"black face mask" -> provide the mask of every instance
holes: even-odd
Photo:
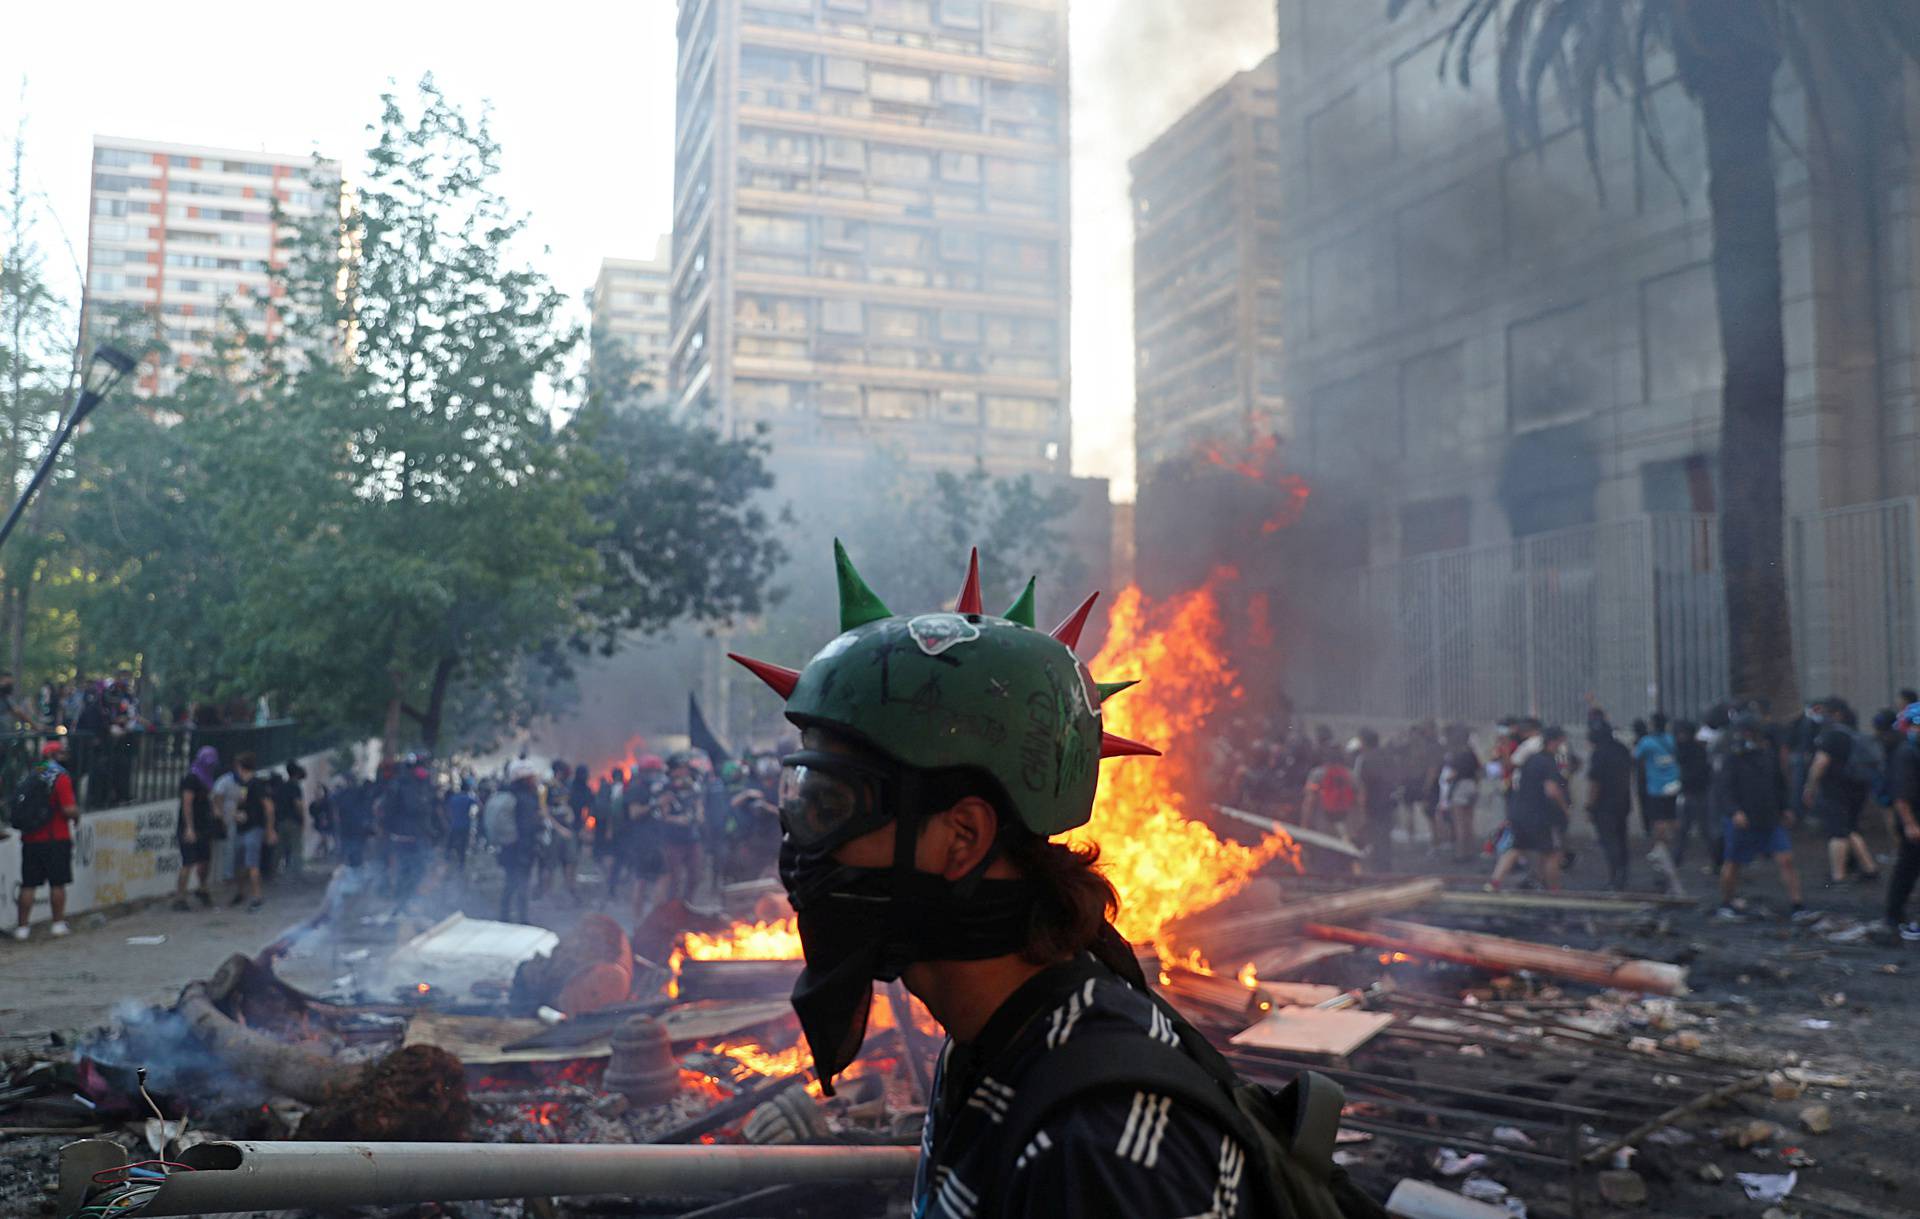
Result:
[[[918,961],[986,959],[1019,951],[1027,942],[1036,890],[1031,881],[984,879],[992,854],[968,877],[954,883],[913,867],[913,851],[923,819],[917,814],[899,818],[894,865],[890,868],[854,868],[833,861],[831,849],[802,853],[788,836],[783,841],[779,871],[795,911],[806,963],[792,993],[792,1002],[813,1055],[815,1071],[827,1095],[832,1095],[832,1079],[853,1061],[864,1039],[874,982],[896,980],[907,966]],[[890,793],[914,809],[919,785],[906,776]]]

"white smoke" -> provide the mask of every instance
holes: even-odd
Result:
[[[1075,473],[1111,477],[1115,499],[1132,500],[1135,482],[1133,435],[1132,227],[1127,161],[1235,72],[1255,66],[1277,48],[1277,16],[1274,0],[1073,0],[1070,7],[1072,92],[1072,379]]]

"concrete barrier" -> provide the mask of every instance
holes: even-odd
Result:
[[[74,828],[74,882],[67,890],[67,917],[172,893],[181,864],[175,839],[176,801],[163,801],[86,813]],[[16,833],[0,845],[0,892],[6,896],[6,913],[0,913],[0,923],[12,926],[21,880],[21,842]],[[42,922],[51,918],[45,886],[37,890],[31,922]]]

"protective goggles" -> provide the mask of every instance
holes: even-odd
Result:
[[[783,832],[797,850],[811,854],[823,853],[881,827],[894,817],[891,797],[897,776],[890,770],[843,754],[805,750],[783,757],[777,799]]]

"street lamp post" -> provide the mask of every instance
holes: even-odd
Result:
[[[35,493],[51,472],[61,452],[74,431],[136,365],[134,358],[113,347],[102,345],[95,350],[86,368],[78,400],[56,432],[39,466],[0,527],[0,547],[4,546]]]

